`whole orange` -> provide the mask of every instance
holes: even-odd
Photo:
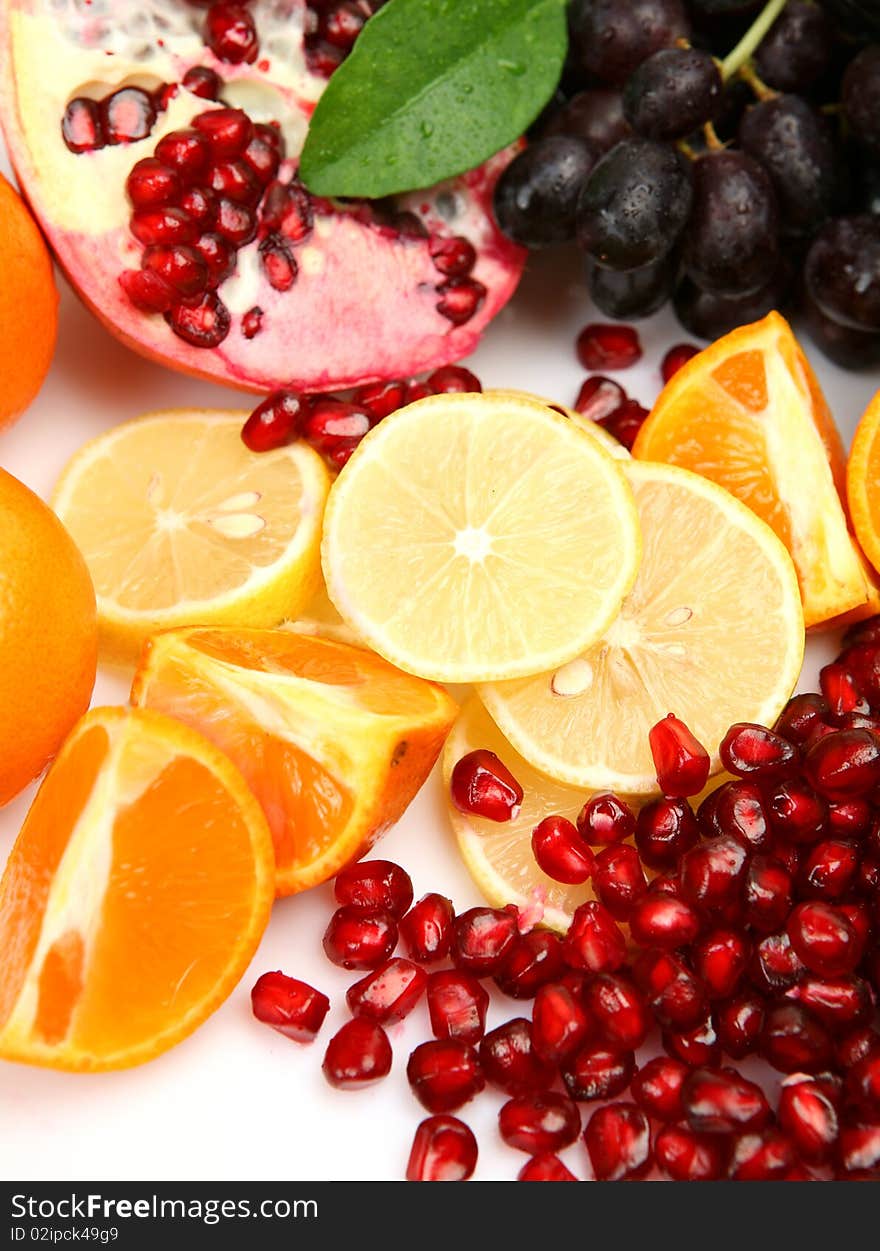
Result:
[[[24,202],[8,181],[0,174],[0,271],[4,275],[0,287],[0,428],[11,423],[29,406],[39,390],[49,369],[55,347],[58,317],[58,295],[49,251],[37,226]]]
[[[85,562],[58,518],[34,493],[5,471],[0,470],[0,805],[7,802],[44,769],[89,703],[97,671],[97,620],[95,594]]]

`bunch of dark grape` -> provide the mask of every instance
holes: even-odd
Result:
[[[496,187],[495,214],[504,232],[531,249],[576,240],[586,255],[587,281],[593,301],[609,317],[625,320],[647,317],[671,300],[680,321],[691,334],[711,340],[774,309],[803,311],[812,336],[827,355],[848,369],[880,364],[880,0],[569,0],[569,58],[556,97],[534,125],[529,146],[510,165]]]

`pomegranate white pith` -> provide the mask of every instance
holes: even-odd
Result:
[[[392,211],[414,213],[427,231],[424,239],[383,227],[370,208],[317,200],[313,230],[295,248],[297,277],[287,291],[272,288],[259,254],[264,231],[237,251],[235,269],[215,292],[229,314],[229,331],[217,347],[196,347],[179,337],[161,314],[137,310],[118,281],[123,271],[140,269],[144,248],[129,229],[132,207],[124,185],[135,162],[153,155],[162,136],[188,127],[199,113],[225,105],[244,109],[253,122],[279,122],[287,151],[277,176],[283,183],[293,178],[311,114],[327,80],[308,68],[303,44],[309,12],[303,0],[255,0],[251,7],[261,43],[255,63],[234,65],[217,59],[204,42],[205,9],[179,0],[145,0],[135,8],[118,0],[0,0],[0,110],[9,150],[22,186],[74,288],[110,330],[138,351],[181,370],[246,389],[265,391],[286,387],[311,391],[336,389],[366,381],[415,374],[458,359],[472,351],[486,325],[512,294],[521,273],[525,254],[502,236],[491,217],[491,189],[510,156],[504,152],[477,170],[436,188],[396,198]],[[163,84],[177,84],[146,138],[75,153],[63,141],[60,122],[70,101],[80,98],[103,100],[123,86],[137,85],[153,92]],[[478,254],[470,278],[487,289],[484,300],[469,319],[458,326],[438,309],[446,279],[431,255],[439,237],[468,238]],[[197,65],[214,69],[223,81],[221,102],[201,98],[180,85],[186,71]],[[253,309],[263,311],[255,334]]]

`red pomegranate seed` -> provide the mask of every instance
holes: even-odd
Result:
[[[867,905],[864,901],[855,901],[851,902],[841,902],[836,905],[845,916],[855,931],[859,950],[864,952],[873,933],[873,926]],[[874,906],[876,912],[880,896],[875,895]]]
[[[721,836],[704,841],[684,853],[680,865],[680,886],[684,900],[696,907],[710,912],[725,908],[740,898],[748,866],[748,856],[741,844],[730,836]]]
[[[814,693],[803,693],[791,698],[775,724],[775,731],[797,746],[805,746],[815,730],[830,714],[829,705],[823,697]]]
[[[764,1022],[765,1002],[758,994],[745,992],[715,1006],[713,1017],[714,1026],[723,1051],[732,1058],[741,1059],[757,1050]]]
[[[130,229],[139,242],[146,246],[155,245],[173,245],[194,243],[199,236],[199,228],[186,213],[176,207],[161,207],[149,209],[139,209],[134,212],[130,220]]]
[[[836,662],[823,667],[820,673],[820,687],[823,695],[828,704],[832,718],[858,711],[869,712],[869,706],[859,690],[854,678],[842,664]]]
[[[840,1034],[870,1019],[874,1015],[875,997],[868,982],[856,976],[829,978],[808,976],[785,992],[787,997],[800,1004],[814,1016],[833,1034]]]
[[[200,231],[208,231],[215,222],[217,214],[217,200],[213,193],[205,189],[196,187],[189,187],[182,192],[179,201],[179,207],[193,220]]]
[[[546,930],[536,929],[516,938],[495,978],[496,984],[502,992],[515,999],[529,999],[534,997],[541,986],[562,976],[565,968],[562,950],[562,941],[558,935]]]
[[[578,1181],[576,1177],[558,1157],[552,1154],[542,1154],[531,1159],[523,1166],[517,1176],[517,1181],[528,1182],[557,1182]]]
[[[318,27],[319,34],[330,43],[348,51],[352,48],[366,20],[367,15],[362,7],[353,0],[341,0],[343,1],[320,13]]]
[[[584,1131],[584,1139],[596,1181],[618,1181],[640,1177],[650,1170],[652,1162],[650,1125],[643,1111],[632,1103],[621,1102],[610,1104],[593,1112]]]
[[[476,252],[470,241],[461,236],[448,237],[435,235],[430,240],[429,249],[435,268],[447,277],[464,277],[470,273],[476,262]]]
[[[434,394],[426,384],[417,380],[411,380],[407,385],[406,403],[409,404],[428,397]]]
[[[835,839],[826,839],[814,845],[800,867],[798,883],[801,896],[833,902],[845,896],[855,884],[860,867],[860,853],[855,844],[847,840]]]
[[[805,850],[804,846],[785,842],[777,839],[772,845],[774,857],[782,864],[793,880],[798,872]]]
[[[456,1117],[440,1115],[427,1118],[421,1122],[416,1131],[406,1171],[406,1181],[418,1182],[467,1181],[472,1175],[476,1166],[478,1155],[477,1141],[469,1127]]]
[[[788,1138],[779,1129],[769,1128],[760,1133],[744,1133],[734,1141],[727,1175],[733,1180],[744,1181],[781,1181],[796,1164],[794,1149]]]
[[[784,924],[791,910],[793,898],[793,887],[792,876],[781,862],[770,856],[754,856],[749,863],[745,877],[744,892],[744,918],[748,925],[763,934],[775,932]]]
[[[771,1108],[761,1088],[731,1069],[699,1068],[688,1075],[682,1087],[681,1096],[685,1118],[694,1132],[727,1134],[762,1129],[772,1118]]]
[[[716,929],[696,940],[692,950],[693,969],[702,982],[710,999],[729,999],[738,986],[748,966],[750,947],[747,939],[739,931],[728,929]]]
[[[499,1129],[502,1140],[509,1146],[533,1155],[557,1151],[568,1146],[576,1140],[581,1128],[580,1112],[574,1102],[564,1095],[555,1092],[546,1091],[513,1097],[499,1110]]]
[[[574,823],[559,815],[545,817],[534,829],[531,838],[532,851],[539,868],[553,880],[570,885],[581,885],[593,875],[594,857],[589,846],[582,840]]]
[[[120,273],[119,282],[132,304],[143,312],[152,313],[163,313],[169,310],[178,298],[177,293],[157,274],[148,270],[125,270]]]
[[[191,247],[183,246],[170,247],[154,246],[146,248],[142,260],[143,267],[157,273],[172,287],[179,297],[193,297],[199,295],[206,290],[209,275],[207,266],[198,251]]]
[[[827,818],[827,803],[806,782],[796,778],[782,780],[768,794],[767,809],[773,831],[781,838],[794,843],[808,843],[817,841],[825,833]]]
[[[655,949],[643,952],[636,960],[633,969],[635,980],[646,996],[653,1015],[662,1026],[679,1030],[687,1030],[698,1026],[705,1018],[707,1007],[705,988],[681,960],[669,952]]]
[[[605,847],[595,858],[592,877],[593,888],[599,901],[617,921],[628,921],[634,907],[647,893],[647,884],[639,857],[635,848],[627,844]]]
[[[865,796],[880,785],[880,741],[874,733],[865,729],[840,730],[828,735],[810,747],[805,758],[805,771],[814,788],[826,798],[835,799]]]
[[[803,1075],[794,1075],[784,1080],[779,1095],[778,1114],[781,1127],[795,1146],[798,1155],[808,1162],[823,1163],[830,1157],[838,1136],[839,1128],[837,1111],[834,1103],[819,1083]]]
[[[630,920],[630,931],[635,942],[644,947],[658,947],[665,950],[673,950],[691,944],[699,932],[700,924],[698,915],[688,903],[669,896],[649,895],[634,907]]]
[[[737,723],[732,725],[720,744],[719,753],[724,767],[730,772],[740,777],[758,775],[762,778],[776,776],[789,770],[797,762],[797,752],[794,746],[782,736],[760,725],[749,723]]]
[[[401,381],[392,381],[388,382],[368,384],[357,389],[353,396],[353,402],[368,412],[372,421],[377,422],[404,405],[406,401],[406,384]]]
[[[798,1004],[786,1003],[771,1006],[766,1013],[760,1044],[761,1055],[777,1070],[784,1073],[804,1072],[809,1073],[822,1072],[829,1064],[833,1055],[833,1045],[829,1034],[819,1021]]]
[[[260,187],[254,175],[243,160],[235,158],[217,160],[212,166],[207,177],[208,186],[216,195],[240,204],[254,206],[260,196]]]
[[[880,1054],[874,1053],[867,1055],[853,1066],[846,1075],[845,1092],[847,1103],[857,1109],[859,1113],[871,1116],[880,1113]]]
[[[618,974],[597,974],[585,989],[584,1002],[588,1015],[594,1023],[600,1042],[612,1048],[635,1051],[641,1046],[647,1036],[651,1023],[648,1007],[642,994],[632,982]]]
[[[478,980],[469,974],[453,970],[445,970],[430,974],[427,983],[427,998],[432,1031],[437,1039],[456,1039],[468,1045],[476,1045],[484,1035],[489,996]]]
[[[470,393],[482,392],[482,385],[479,379],[471,371],[459,366],[449,365],[436,370],[426,379],[426,384],[434,394]]]
[[[328,1043],[322,1067],[324,1075],[329,1084],[340,1089],[357,1089],[387,1076],[392,1064],[392,1049],[384,1029],[377,1022],[359,1016],[344,1024]]]
[[[222,81],[217,73],[207,66],[193,66],[183,75],[182,86],[197,97],[213,100],[218,100],[222,87]]]
[[[304,982],[276,971],[263,974],[255,984],[251,992],[252,1010],[256,1019],[270,1026],[290,1039],[304,1043],[313,1041],[320,1029],[331,1005],[328,997]]]
[[[837,659],[855,679],[862,693],[872,705],[877,705],[880,692],[880,641],[876,638],[870,641],[865,640],[846,647]]]
[[[329,397],[318,397],[311,404],[304,430],[304,437],[316,450],[330,457],[339,447],[354,447],[370,429],[370,417],[352,404]]]
[[[698,794],[706,785],[710,768],[710,758],[704,747],[698,742],[685,723],[671,713],[654,725],[649,732],[649,741],[658,783],[663,794],[670,797],[683,798]]]
[[[598,1101],[614,1097],[622,1093],[629,1087],[635,1073],[635,1058],[634,1053],[588,1044],[564,1062],[561,1070],[564,1083],[571,1098],[580,1102]]]
[[[144,90],[137,87],[125,87],[115,92],[101,102],[100,108],[102,125],[105,142],[110,145],[139,141],[149,136],[156,119],[156,108],[153,98]]]
[[[755,947],[750,968],[750,976],[753,983],[759,990],[765,993],[785,991],[806,975],[807,969],[791,944],[788,932],[783,931],[764,937]]]
[[[492,975],[500,971],[518,936],[518,924],[516,908],[494,909],[483,907],[476,907],[459,914],[453,922],[452,940],[450,953],[454,964],[459,968],[478,976]]]
[[[678,874],[674,869],[664,873],[658,874],[649,881],[647,894],[651,896],[665,896],[681,900],[682,896]]]
[[[414,1094],[421,1104],[431,1113],[443,1113],[453,1111],[467,1103],[484,1088],[485,1081],[475,1050],[458,1037],[429,1041],[420,1045],[411,1053],[407,1066],[407,1077]]]
[[[219,159],[238,156],[242,154],[253,136],[253,125],[247,114],[243,110],[232,108],[221,108],[200,113],[192,120],[192,126],[207,139],[213,159]]]
[[[207,232],[199,236],[194,246],[208,267],[209,275],[209,288],[215,288],[234,272],[236,264],[236,251],[229,244],[217,234],[212,232]]]
[[[353,1016],[367,1017],[382,1024],[400,1021],[413,1009],[425,990],[427,975],[421,968],[409,961],[401,958],[393,958],[351,986],[346,993],[346,1000]]]
[[[227,336],[230,326],[230,318],[228,310],[215,293],[209,291],[195,304],[182,304],[174,306],[165,316],[174,333],[194,347],[203,348],[212,348],[218,346]]]
[[[263,224],[270,230],[279,230],[292,242],[299,242],[307,236],[313,227],[314,215],[311,197],[303,186],[296,182],[289,185],[274,181],[269,187],[263,201],[261,213]]]
[[[846,1125],[841,1128],[835,1157],[839,1173],[846,1176],[862,1178],[876,1178],[880,1173],[880,1118],[873,1118],[851,1125]]]
[[[174,171],[184,184],[193,184],[205,174],[209,166],[211,155],[211,147],[205,135],[194,129],[185,129],[170,132],[161,138],[156,147],[156,158],[166,167]]]
[[[563,944],[563,952],[566,962],[570,967],[594,973],[615,971],[622,966],[626,958],[626,941],[623,934],[608,911],[600,904],[594,901],[588,901],[576,909]]]
[[[206,16],[205,41],[217,58],[230,64],[253,63],[256,59],[259,49],[259,42],[254,18],[245,4],[217,3],[211,6]]]
[[[399,928],[401,942],[409,957],[420,963],[430,963],[443,958],[448,954],[452,939],[452,926],[454,918],[453,905],[449,899],[436,893],[429,893],[421,898],[401,920]]]
[[[581,1047],[592,1033],[593,1025],[580,998],[566,985],[559,983],[550,983],[539,988],[533,1005],[531,1035],[534,1049],[540,1058],[550,1063],[559,1063]]]
[[[366,911],[383,909],[399,920],[409,910],[413,900],[413,887],[409,874],[397,864],[386,860],[360,860],[348,865],[339,872],[334,883],[334,897],[340,906],[346,905]]]
[[[576,354],[582,366],[590,372],[625,369],[633,365],[642,357],[642,350],[638,334],[632,326],[596,323],[585,326],[576,339]]]
[[[615,381],[599,374],[588,377],[582,384],[574,405],[576,410],[592,421],[599,422],[611,416],[627,401],[628,397],[624,389]]]
[[[482,748],[464,755],[454,766],[451,779],[451,796],[454,804],[460,811],[473,814],[495,822],[506,822],[519,816],[523,797],[522,787],[495,753]]]
[[[736,839],[748,853],[769,848],[771,836],[761,790],[755,781],[739,780],[724,784],[708,796],[700,806],[696,817],[705,837],[728,835]]]
[[[828,826],[832,835],[842,838],[861,839],[865,834],[871,825],[871,806],[866,800],[857,798],[830,803],[828,811]]]
[[[132,204],[137,208],[147,208],[176,203],[182,190],[180,178],[176,172],[155,158],[143,158],[133,166],[126,180],[126,190]]]
[[[880,1053],[880,1034],[873,1027],[861,1026],[851,1031],[836,1042],[835,1053],[838,1064],[844,1070],[852,1067],[869,1054]]]
[[[680,1182],[697,1181],[719,1181],[724,1175],[726,1153],[723,1142],[717,1135],[698,1134],[685,1125],[664,1125],[657,1133],[654,1144],[654,1154],[657,1165],[671,1180]]]
[[[512,1096],[547,1089],[552,1085],[556,1074],[555,1066],[540,1058],[532,1046],[530,1022],[523,1018],[515,1018],[485,1035],[480,1044],[479,1053],[480,1063],[486,1079]]]
[[[577,819],[577,829],[582,839],[587,843],[594,846],[616,843],[631,838],[636,830],[636,818],[629,805],[612,793],[601,793],[592,797],[583,807]]]
[[[699,349],[689,344],[680,344],[674,346],[667,351],[661,363],[661,375],[664,383],[668,383],[679,370],[699,353]]]
[[[456,326],[464,324],[472,318],[482,305],[488,292],[484,285],[470,278],[454,278],[437,287],[437,292],[441,297],[436,306],[439,313]]]
[[[632,451],[637,437],[643,425],[649,414],[649,410],[634,400],[628,399],[611,414],[598,423],[628,451]]]
[[[397,925],[393,916],[388,912],[378,909],[368,912],[356,907],[346,906],[338,909],[332,916],[324,934],[323,945],[326,956],[333,963],[350,970],[364,970],[375,969],[390,957],[397,942]]]
[[[276,148],[256,133],[242,153],[242,160],[254,176],[261,188],[266,186],[276,175],[280,164],[281,156]]]
[[[634,1099],[644,1112],[655,1119],[667,1122],[680,1120],[684,1114],[681,1093],[683,1083],[689,1071],[686,1065],[673,1057],[658,1056],[641,1067],[633,1079],[631,1091]]]
[[[324,40],[307,38],[305,46],[306,63],[310,72],[321,77],[329,78],[347,56],[346,51]]]
[[[808,969],[823,976],[836,976],[853,971],[861,955],[856,933],[846,916],[837,908],[821,901],[813,901],[796,905],[787,922],[787,930],[792,946]]]
[[[676,865],[685,851],[696,844],[699,838],[699,828],[694,814],[686,800],[678,798],[662,798],[645,805],[639,813],[636,824],[636,845],[643,862],[650,868],[662,870]]]
[[[99,104],[94,100],[84,97],[77,97],[69,102],[65,109],[61,124],[62,136],[68,149],[77,154],[102,148],[105,144],[105,139]]]
[[[664,1030],[662,1040],[664,1048],[668,1054],[680,1060],[691,1068],[716,1065],[720,1057],[721,1048],[711,1017],[707,1015],[705,1019],[696,1026],[687,1030]]]

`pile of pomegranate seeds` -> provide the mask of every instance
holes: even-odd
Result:
[[[872,724],[880,714],[880,617],[849,631],[840,657],[822,673],[823,691],[847,685],[858,709],[811,693],[792,698],[774,727],[734,724],[720,745],[724,767],[734,775],[693,810],[687,798],[700,789],[709,763],[705,751],[683,723],[670,716],[655,726],[650,742],[664,795],[635,814],[610,793],[589,799],[575,824],[549,813],[535,829],[534,850],[541,867],[562,882],[592,880],[597,898],[578,907],[565,937],[535,929],[521,933],[516,908],[475,907],[457,916],[448,898],[432,893],[413,904],[412,885],[404,869],[383,860],[351,865],[336,880],[337,909],[323,941],[331,961],[367,971],[346,994],[353,1018],[330,1039],[322,1068],[330,1084],[353,1089],[388,1074],[393,1056],[384,1026],[412,1012],[424,993],[433,1034],[410,1054],[405,1071],[414,1096],[431,1115],[417,1128],[406,1172],[409,1180],[467,1180],[476,1168],[478,1143],[457,1114],[489,1087],[505,1094],[498,1118],[500,1140],[530,1157],[517,1174],[522,1181],[577,1180],[559,1154],[580,1138],[595,1179],[629,1180],[655,1173],[674,1180],[855,1180],[880,1177],[880,1039],[875,1002],[880,985],[880,736]],[[463,758],[453,776],[454,803],[470,813],[501,824],[518,813],[523,791],[496,754],[479,750]],[[265,973],[253,990],[256,1017],[299,1042],[314,1039],[328,1009],[325,995],[281,973]],[[486,1033],[490,980],[505,996],[532,1007]],[[734,1064],[753,1054],[783,1076],[773,1092],[740,1075]],[[408,959],[393,955],[399,933]]]

